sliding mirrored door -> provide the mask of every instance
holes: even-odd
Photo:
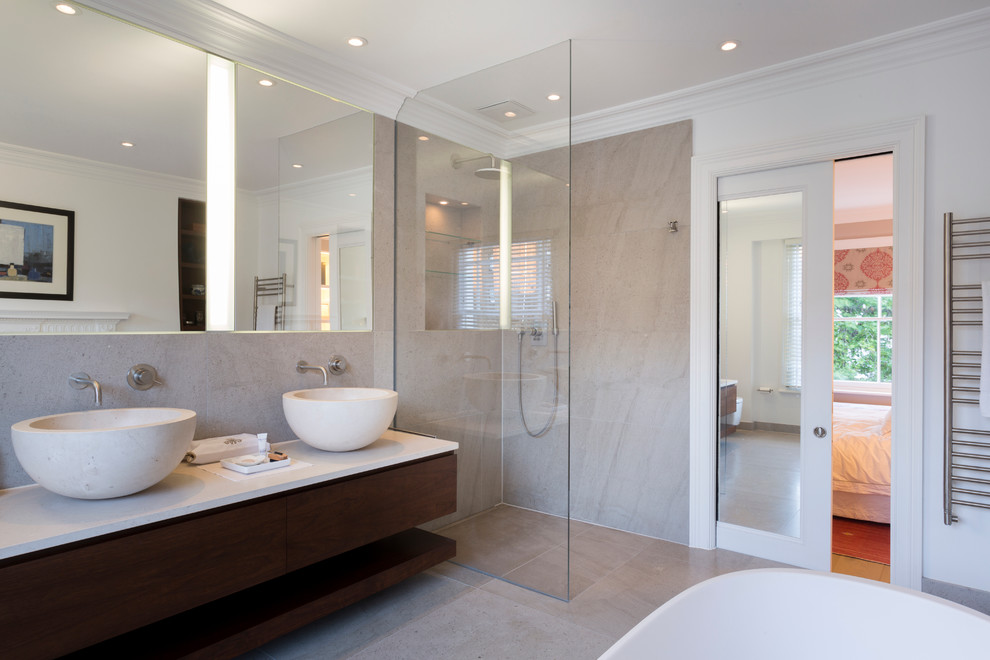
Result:
[[[786,563],[822,570],[829,570],[830,515],[832,335],[832,163],[825,163],[719,178],[719,400],[718,465],[719,481],[717,546]]]

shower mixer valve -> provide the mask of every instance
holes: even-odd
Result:
[[[537,346],[545,346],[547,342],[546,334],[543,330],[538,327],[534,326],[530,331],[531,341],[532,345]]]

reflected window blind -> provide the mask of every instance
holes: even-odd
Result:
[[[783,386],[788,389],[800,390],[802,381],[802,357],[801,353],[802,339],[802,291],[803,273],[802,269],[803,253],[800,239],[789,239],[784,242],[784,335],[782,362],[783,368]]]
[[[458,282],[455,293],[456,325],[457,329],[499,329],[499,245],[476,245],[462,247],[458,252],[457,259]],[[548,315],[552,298],[551,252],[549,239],[516,243],[512,244],[511,267],[511,311],[513,327],[540,325]]]

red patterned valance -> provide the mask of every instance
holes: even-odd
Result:
[[[893,246],[834,250],[834,293],[839,295],[853,293],[890,293],[893,287]]]

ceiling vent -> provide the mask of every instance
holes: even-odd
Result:
[[[507,100],[502,102],[476,109],[479,113],[499,122],[507,122],[535,115],[534,111],[513,100]]]

